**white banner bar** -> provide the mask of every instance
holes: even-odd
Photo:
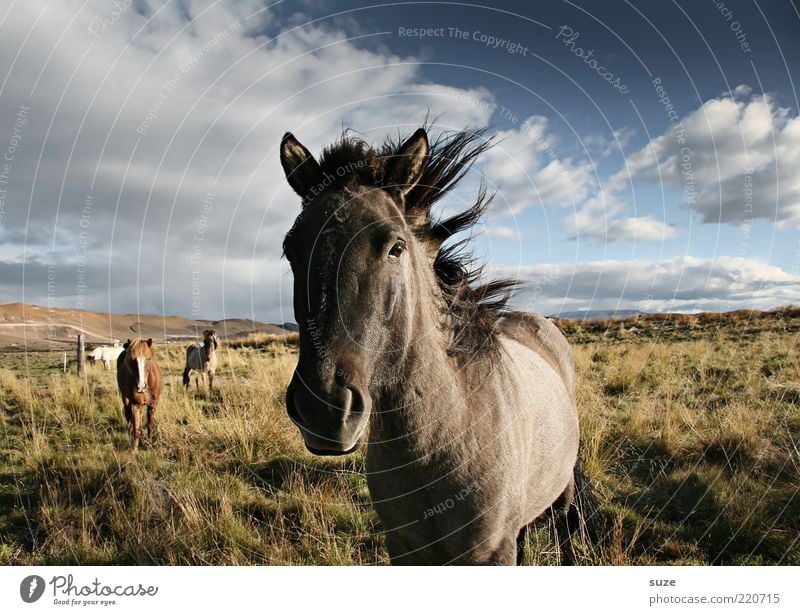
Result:
[[[309,613],[330,615],[340,613],[417,613],[424,615],[432,613],[611,613],[617,614],[666,613],[800,613],[800,571],[796,568],[722,567],[470,568],[436,568],[166,567],[7,567],[0,569],[0,603],[3,613],[77,613],[81,612],[126,613],[223,613]]]

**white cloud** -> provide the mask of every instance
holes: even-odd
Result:
[[[247,20],[264,3],[137,2],[94,36],[90,31],[98,18],[108,20],[113,10],[105,1],[15,2],[0,25],[0,75],[9,75],[0,98],[0,153],[14,141],[16,148],[0,223],[0,289],[5,300],[20,298],[43,303],[54,296],[61,305],[74,305],[80,258],[86,256],[87,304],[89,308],[190,314],[194,281],[200,282],[202,316],[250,316],[262,320],[289,320],[289,275],[279,256],[281,239],[300,207],[281,173],[276,151],[282,134],[290,129],[315,153],[338,136],[342,126],[353,126],[378,143],[399,126],[410,129],[430,114],[445,128],[487,125],[492,111],[492,94],[484,88],[460,89],[427,81],[414,60],[350,38],[363,35],[319,24],[294,28],[301,15],[280,26],[268,9]],[[773,218],[783,226],[800,226],[800,121],[767,97],[752,97],[746,86],[738,86],[731,96],[712,100],[684,119],[698,193],[695,208],[707,220],[746,224],[742,205],[743,169],[753,167],[753,217]],[[499,132],[500,144],[488,153],[483,169],[488,180],[503,187],[493,211],[502,214],[505,199],[512,214],[542,204],[576,212],[567,218],[567,232],[605,242],[662,241],[678,233],[668,222],[631,210],[621,193],[631,181],[624,171],[599,184],[592,161],[557,154],[560,145],[546,117],[532,115],[520,128]],[[646,307],[789,302],[795,300],[797,280],[777,268],[748,261],[683,261],[587,263],[548,279],[548,266],[527,271],[544,275],[549,306],[565,297],[570,306],[623,303]],[[681,186],[680,153],[671,130],[627,157],[632,178]],[[627,144],[632,132],[624,129],[588,145],[591,155],[606,156]],[[520,231],[493,218],[484,231],[489,238],[520,241]],[[48,297],[48,263],[55,263],[56,285]],[[643,299],[656,271],[660,280],[653,299]],[[27,116],[14,137],[15,119],[24,108]],[[475,186],[471,176],[464,185],[464,194]],[[22,251],[27,250],[24,288]],[[460,208],[459,193],[450,200]]]
[[[591,238],[601,243],[610,244],[626,241],[641,242],[654,242],[663,241],[676,237],[679,232],[674,226],[650,216],[627,217],[627,208],[615,195],[600,191],[597,195],[585,201],[573,215],[565,220],[564,226],[573,238]]]
[[[276,151],[284,131],[291,130],[315,153],[338,136],[343,126],[353,126],[378,142],[399,126],[416,127],[429,113],[445,128],[487,124],[492,109],[490,92],[480,89],[463,90],[428,82],[413,61],[347,38],[355,35],[320,24],[293,29],[300,16],[281,29],[268,9],[248,20],[263,2],[209,4],[194,0],[178,3],[136,3],[112,18],[113,7],[105,2],[27,0],[10,7],[0,28],[0,74],[9,76],[0,100],[0,150],[6,150],[17,112],[28,106],[5,200],[0,236],[5,245],[2,286],[5,299],[47,300],[46,279],[28,274],[22,289],[22,249],[26,248],[31,269],[50,260],[57,263],[56,295],[62,305],[75,305],[78,259],[86,248],[88,308],[160,311],[188,314],[192,306],[193,277],[200,278],[202,316],[215,317],[224,313],[266,319],[279,318],[280,243],[300,205],[283,178]],[[93,200],[84,215],[88,194]],[[12,245],[18,253],[5,254]]]
[[[708,259],[686,256],[660,261],[645,259],[630,261],[609,260],[570,264],[545,264],[530,266],[492,268],[492,275],[515,278],[525,283],[523,290],[514,301],[517,306],[546,314],[587,309],[639,309],[647,311],[728,310],[743,308],[767,308],[790,303],[800,303],[800,277],[773,265],[740,257],[724,257]]]
[[[592,162],[559,157],[556,151],[560,143],[550,129],[547,117],[531,116],[519,128],[502,131],[497,134],[498,145],[487,153],[484,172],[489,179],[500,186],[498,202],[507,203],[508,207],[499,212],[515,215],[529,207],[547,205],[573,208],[574,214],[565,218],[564,227],[573,238],[586,237],[602,242],[613,243],[624,241],[651,242],[669,239],[677,235],[677,229],[671,225],[648,216],[627,217],[629,208],[608,191],[604,191],[597,180]],[[590,136],[583,143],[589,152],[602,158],[624,147],[635,133],[629,127],[614,131],[612,137]]]
[[[611,135],[601,134],[588,136],[583,138],[583,144],[592,155],[602,158],[615,153],[621,153],[631,140],[636,134],[635,130],[629,127],[625,127],[611,131]]]
[[[485,230],[486,237],[509,240],[515,242],[520,242],[522,238],[522,234],[520,228],[496,224],[488,224]]]
[[[486,153],[484,171],[489,179],[500,187],[500,199],[508,204],[510,213],[516,214],[532,206],[551,205],[574,207],[588,197],[595,183],[593,166],[587,162],[578,162],[570,158],[559,158],[555,151],[557,145],[555,137],[550,130],[547,118],[540,116],[531,116],[517,128],[498,132],[496,136],[497,145]]]
[[[734,89],[734,97],[726,96],[708,101],[645,146],[628,156],[626,166],[608,180],[603,188],[610,193],[618,193],[628,189],[630,181],[644,179],[652,183],[683,190],[685,203],[707,223],[726,223],[742,227],[748,226],[757,218],[774,221],[779,227],[800,227],[800,118],[781,107],[768,95],[750,95],[750,86],[741,85]]]
[[[646,216],[628,218],[612,221],[607,227],[605,234],[597,238],[604,238],[609,243],[615,243],[624,240],[644,242],[661,241],[675,237],[678,233],[676,228],[659,220]]]

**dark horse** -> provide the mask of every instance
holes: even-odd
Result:
[[[132,449],[136,450],[139,444],[143,407],[147,407],[148,440],[152,443],[155,419],[155,413],[159,399],[162,385],[162,372],[155,360],[153,340],[129,339],[124,345],[124,350],[117,360],[117,380],[124,407],[124,412],[131,434]]]
[[[287,392],[287,410],[312,454],[347,455],[368,438],[367,478],[372,500],[385,528],[391,562],[414,564],[469,563],[515,564],[526,526],[554,505],[569,519],[576,516],[573,498],[578,441],[578,421],[574,397],[575,373],[570,347],[555,325],[539,315],[509,311],[505,306],[514,282],[496,281],[477,287],[478,272],[456,247],[442,247],[446,239],[474,225],[490,202],[483,187],[474,206],[448,219],[434,220],[430,208],[459,182],[488,144],[480,130],[444,134],[431,146],[422,128],[401,144],[388,141],[378,150],[349,135],[324,151],[319,162],[288,132],[281,143],[281,161],[290,185],[302,199],[302,210],[284,241],[284,252],[294,273],[294,310],[300,333],[299,361]]]

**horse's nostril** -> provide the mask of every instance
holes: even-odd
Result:
[[[360,391],[356,387],[347,387],[348,392],[350,393],[349,398],[349,406],[348,411],[351,413],[358,413],[363,412],[364,408],[364,399]]]
[[[296,394],[296,389],[293,382],[291,382],[287,390],[286,397],[286,404],[287,412],[290,418],[291,419],[296,422],[299,420],[298,406],[298,402]]]

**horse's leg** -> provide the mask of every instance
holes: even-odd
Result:
[[[155,414],[155,404],[147,406],[148,433],[148,439],[149,445],[152,445],[154,428]]]
[[[210,392],[213,388],[213,384],[214,374],[211,370],[208,373],[208,387]]]
[[[140,405],[132,405],[132,424],[131,428],[132,434],[132,450],[137,451],[139,444],[141,416],[142,414]]]
[[[562,494],[551,507],[551,513],[554,519],[554,526],[555,538],[559,548],[562,565],[576,565],[573,536],[579,527],[580,517],[575,498],[575,481],[573,476]]]
[[[190,369],[188,365],[188,363],[183,373],[183,385],[187,388],[189,387],[190,383]]]
[[[427,563],[422,560],[422,551],[415,551],[404,541],[394,534],[386,534],[385,539],[386,547],[392,566],[411,565],[419,565]]]
[[[127,399],[123,399],[124,410],[124,414],[126,421],[129,433],[132,438],[133,430],[133,417],[132,406]]]
[[[512,533],[511,535],[502,540],[501,543],[492,555],[488,563],[492,565],[512,566],[520,564],[519,535],[515,538]]]
[[[517,536],[516,543],[517,552],[516,555],[516,563],[518,567],[524,564],[524,549],[527,535],[528,535],[529,526],[527,525],[521,528]]]

